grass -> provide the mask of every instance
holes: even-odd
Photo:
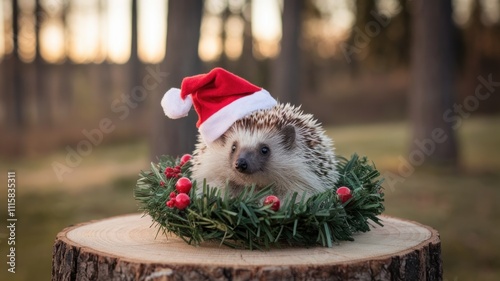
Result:
[[[500,280],[500,203],[500,131],[498,127],[500,117],[467,119],[458,132],[461,146],[461,170],[451,173],[438,170],[416,168],[415,172],[391,188],[386,186],[386,214],[416,221],[436,228],[441,235],[445,280]],[[17,266],[15,275],[10,274],[2,267],[0,280],[50,280],[52,247],[56,234],[67,226],[83,222],[138,211],[132,192],[138,171],[147,168],[147,143],[134,141],[110,146],[99,146],[61,183],[57,181],[50,165],[54,161],[64,161],[65,152],[63,151],[39,159],[0,160],[2,170],[15,169],[18,175],[16,247]],[[401,157],[407,157],[406,146],[410,141],[406,122],[398,123],[326,128],[336,143],[337,153],[347,156],[354,152],[367,156],[374,161],[382,172],[397,172]],[[0,231],[2,254],[5,254],[6,229]],[[0,202],[6,202],[6,192],[1,192]],[[0,220],[6,222],[5,212],[1,212]]]
[[[415,172],[390,188],[386,185],[386,214],[416,221],[433,227],[439,231],[442,243],[442,255],[445,280],[500,280],[500,205],[500,140],[499,117],[492,118],[476,118],[466,121],[463,127],[459,128],[458,134],[461,151],[461,166],[459,170],[452,173],[440,170],[415,167]],[[408,155],[406,148],[410,141],[407,124],[401,123],[336,128],[330,128],[328,132],[336,142],[337,152],[342,155],[349,155],[354,152],[366,155],[375,162],[380,171],[397,173],[401,157],[407,159]]]

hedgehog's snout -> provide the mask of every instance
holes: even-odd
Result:
[[[246,159],[244,158],[238,158],[235,162],[235,167],[239,172],[243,173],[247,173],[248,164]]]
[[[233,159],[233,168],[240,173],[247,175],[251,175],[258,172],[263,170],[269,158],[270,150],[267,145],[259,146],[253,147],[247,147],[241,148],[238,152],[234,154]]]

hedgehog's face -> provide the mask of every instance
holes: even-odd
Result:
[[[246,185],[255,184],[259,186],[264,186],[273,183],[275,180],[269,171],[276,168],[276,161],[283,161],[282,156],[287,154],[294,147],[295,141],[295,129],[291,124],[279,129],[271,128],[268,130],[247,130],[238,127],[234,127],[223,136],[224,148],[227,153],[227,163],[228,171],[232,176],[229,177],[233,184],[240,185]]]
[[[264,169],[271,156],[271,151],[270,144],[266,143],[259,143],[255,145],[247,146],[243,145],[241,142],[236,140],[232,143],[231,150],[229,159],[231,167],[238,172],[243,174],[250,175],[260,171],[264,171]]]

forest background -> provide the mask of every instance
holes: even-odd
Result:
[[[356,151],[374,161],[386,179],[386,213],[430,225],[440,232],[443,244],[443,263],[446,280],[498,280],[500,276],[500,243],[496,237],[500,236],[500,129],[500,0],[377,0],[302,0],[209,0],[203,1],[117,0],[2,0],[0,7],[0,150],[1,182],[5,183],[0,195],[2,224],[7,220],[7,171],[16,171],[17,271],[12,275],[2,266],[0,280],[50,279],[51,246],[57,232],[71,224],[138,211],[132,192],[138,172],[162,154],[179,155],[193,151],[196,135],[196,115],[173,121],[164,117],[158,101],[169,87],[179,87],[183,77],[207,72],[214,67],[223,67],[268,90],[281,101],[301,104],[304,111],[314,114],[335,142],[337,153],[347,156]],[[4,226],[0,232],[1,257],[6,263],[8,232]]]

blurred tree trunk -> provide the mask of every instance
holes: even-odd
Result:
[[[138,22],[137,0],[132,0],[131,13],[131,50],[130,61],[135,63],[138,62],[138,27],[137,20]]]
[[[361,57],[368,58],[370,54],[370,38],[365,33],[365,28],[368,22],[370,22],[373,18],[372,12],[376,11],[376,1],[356,0],[356,7],[355,22],[349,38],[343,48],[343,54],[350,67],[350,73],[352,77],[356,77],[360,75],[361,70],[363,69],[362,64],[363,64],[360,60]]]
[[[413,165],[418,166],[424,164],[441,164],[453,166],[458,165],[458,156],[456,136],[451,122],[446,122],[443,116],[446,111],[452,108],[454,97],[453,81],[454,65],[454,47],[452,43],[452,11],[451,0],[435,1],[431,0],[425,1],[412,1],[412,10],[413,14],[412,21],[413,33],[412,40],[412,62],[411,66],[412,76],[412,86],[410,98],[410,105],[412,128],[412,139],[410,156]],[[415,158],[418,153],[421,157]]]
[[[474,92],[476,87],[478,74],[481,73],[481,64],[483,55],[482,51],[482,47],[484,44],[484,35],[485,27],[481,21],[482,7],[480,0],[476,0],[471,2],[471,12],[464,31],[465,42],[466,44],[465,49],[466,51],[464,55],[463,81],[462,82],[464,86],[461,89],[462,97],[465,97],[469,94]]]
[[[298,104],[300,91],[300,43],[302,24],[301,15],[303,0],[289,0],[283,2],[284,6],[283,12],[281,50],[279,55],[273,64],[273,75],[271,87],[272,94],[282,102],[289,102],[293,104]]]
[[[66,123],[66,119],[67,120],[71,119],[71,115],[74,112],[73,107],[73,85],[72,81],[73,77],[72,72],[74,71],[72,62],[70,60],[68,55],[69,53],[70,44],[66,43],[64,53],[65,51],[65,60],[62,66],[58,68],[59,72],[59,79],[61,82],[59,89],[60,99],[58,102],[59,106],[56,110],[59,110],[60,119],[58,123]],[[72,1],[68,0],[64,0],[62,3],[63,7],[63,10],[61,14],[64,30],[64,35],[66,42],[69,42],[68,37],[69,39],[71,30],[69,26],[69,22],[68,15],[71,10]]]
[[[243,43],[241,56],[237,63],[237,67],[236,72],[243,74],[245,78],[249,81],[256,81],[257,73],[257,63],[253,55],[253,36],[251,27],[252,23],[251,18],[252,15],[251,10],[252,1],[247,0],[247,1],[242,10],[242,17],[244,21],[243,39]]]
[[[168,119],[164,114],[160,104],[161,99],[166,91],[172,87],[180,88],[183,77],[200,74],[201,70],[201,62],[198,55],[198,46],[200,34],[200,29],[203,4],[203,0],[187,0],[183,1],[168,1],[168,16],[166,57],[160,67],[161,71],[167,73],[168,75],[159,86],[158,90],[153,98],[153,111],[151,141],[151,158],[155,161],[157,156],[164,154],[176,156],[185,153],[192,153],[196,139],[197,133],[195,124],[198,116],[192,111],[187,117],[175,120]]]
[[[131,50],[129,63],[130,75],[131,75],[130,80],[130,89],[138,85],[140,80],[140,63],[138,55],[138,9],[137,11],[138,1],[136,0],[132,0],[131,19]]]
[[[35,5],[35,61],[34,59],[36,86],[36,93],[37,117],[37,121],[42,127],[51,126],[51,120],[50,116],[51,112],[50,107],[50,97],[47,92],[46,77],[47,72],[46,70],[46,66],[41,56],[40,48],[41,48],[40,30],[44,16],[44,12],[41,5],[41,0],[35,0]]]
[[[219,17],[221,19],[222,23],[221,39],[222,45],[222,50],[221,55],[218,62],[219,66],[224,68],[228,70],[229,71],[234,71],[231,67],[230,61],[227,55],[226,45],[227,37],[227,26],[229,17],[231,14],[229,7],[228,1],[224,1],[226,6],[222,12]]]
[[[19,34],[19,18],[20,12],[18,2],[17,0],[12,0],[12,17],[13,39],[12,64],[13,68],[13,82],[12,80],[13,85],[11,89],[11,93],[13,104],[10,124],[14,125],[16,129],[20,130],[24,127],[26,122],[24,114],[24,98],[25,94],[23,85],[21,80],[22,70],[23,65],[19,58],[19,46],[18,42]]]
[[[396,40],[397,56],[398,54],[397,61],[399,65],[408,66],[410,59],[410,53],[409,55],[411,36],[411,22],[410,5],[409,1],[405,0],[398,0],[399,4],[401,7],[401,12],[396,15],[392,22],[402,32],[393,32],[400,36],[392,36],[397,38]]]
[[[127,94],[132,94],[132,93],[136,87],[140,86],[143,75],[141,75],[142,69],[143,69],[138,55],[138,0],[132,0],[131,7],[131,41],[130,58],[127,64],[125,69],[126,73],[129,77],[128,81],[124,82],[128,86],[125,90]],[[131,111],[131,121],[134,122],[135,126],[140,126],[141,120],[146,120],[144,110],[147,106],[147,102],[137,102],[138,106],[137,109]]]
[[[92,88],[98,90],[94,92],[98,95],[95,97],[97,101],[95,110],[101,110],[102,114],[104,114],[112,102],[125,87],[120,87],[121,85],[115,78],[113,74],[117,65],[108,61],[108,43],[106,39],[109,35],[109,28],[99,28],[98,33],[98,45],[100,49],[99,54],[103,60],[100,64],[99,63],[93,71],[93,65],[88,65],[90,81],[98,82]],[[98,18],[99,25],[102,27],[106,26],[108,21],[107,4],[108,0],[98,0],[96,11]],[[124,69],[121,65],[117,67]]]

